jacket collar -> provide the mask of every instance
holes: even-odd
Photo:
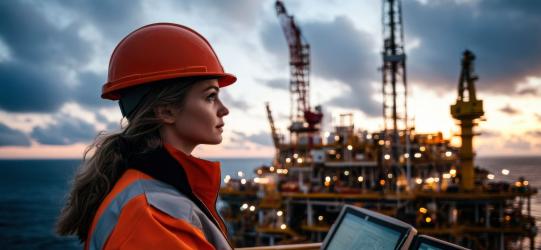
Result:
[[[167,143],[163,146],[144,154],[131,157],[127,163],[127,167],[138,170],[158,180],[166,183],[174,187],[191,200],[208,216],[214,218],[213,222],[225,233],[226,229],[225,225],[216,210],[216,202],[221,182],[220,163],[207,161],[185,154]]]

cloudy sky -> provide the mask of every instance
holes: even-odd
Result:
[[[0,158],[79,158],[85,148],[100,131],[114,131],[119,129],[121,116],[116,103],[99,98],[102,85],[106,79],[109,57],[117,42],[134,29],[153,22],[176,22],[193,28],[209,39],[226,70],[237,75],[239,82],[223,90],[223,99],[231,112],[227,118],[223,143],[218,146],[202,146],[195,151],[195,155],[207,157],[227,157],[272,156],[273,151],[264,106],[264,101],[269,101],[279,128],[285,132],[289,110],[288,78],[289,74],[287,45],[279,25],[272,0],[230,0],[157,1],[143,0],[121,1],[59,1],[16,0],[0,2]],[[477,84],[478,97],[484,100],[486,119],[477,130],[482,133],[475,142],[479,156],[541,154],[541,1],[475,0],[403,0],[403,9],[409,84],[409,111],[419,132],[442,132],[450,138],[459,131],[449,114],[449,107],[455,100],[461,53],[468,48],[477,55],[476,71],[480,78]],[[342,112],[354,112],[356,127],[373,131],[382,128],[380,75],[377,70],[381,64],[381,0],[356,1],[350,0],[284,0],[288,12],[293,14],[311,46],[311,104],[323,104],[325,113],[324,124],[328,131]]]

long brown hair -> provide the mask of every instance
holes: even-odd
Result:
[[[70,193],[57,221],[56,230],[59,235],[77,235],[82,242],[86,241],[91,224],[99,206],[121,176],[125,172],[127,160],[135,155],[142,154],[162,146],[162,142],[159,131],[162,126],[161,120],[157,118],[154,112],[155,108],[161,106],[175,105],[180,109],[184,104],[185,97],[198,79],[173,79],[151,84],[152,88],[141,101],[135,111],[129,117],[127,124],[120,132],[109,134],[101,132],[90,146],[84,152],[82,164],[75,175]]]

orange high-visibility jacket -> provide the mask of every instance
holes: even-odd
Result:
[[[128,168],[101,204],[93,220],[85,246],[85,250],[104,249],[233,249],[226,237],[226,226],[216,210],[216,202],[221,180],[219,163],[202,160],[185,154],[166,144],[164,147],[134,159],[130,161]]]

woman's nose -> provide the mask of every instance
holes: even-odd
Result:
[[[229,111],[227,107],[220,101],[220,107],[218,111],[218,116],[221,117],[225,116],[229,114]]]

